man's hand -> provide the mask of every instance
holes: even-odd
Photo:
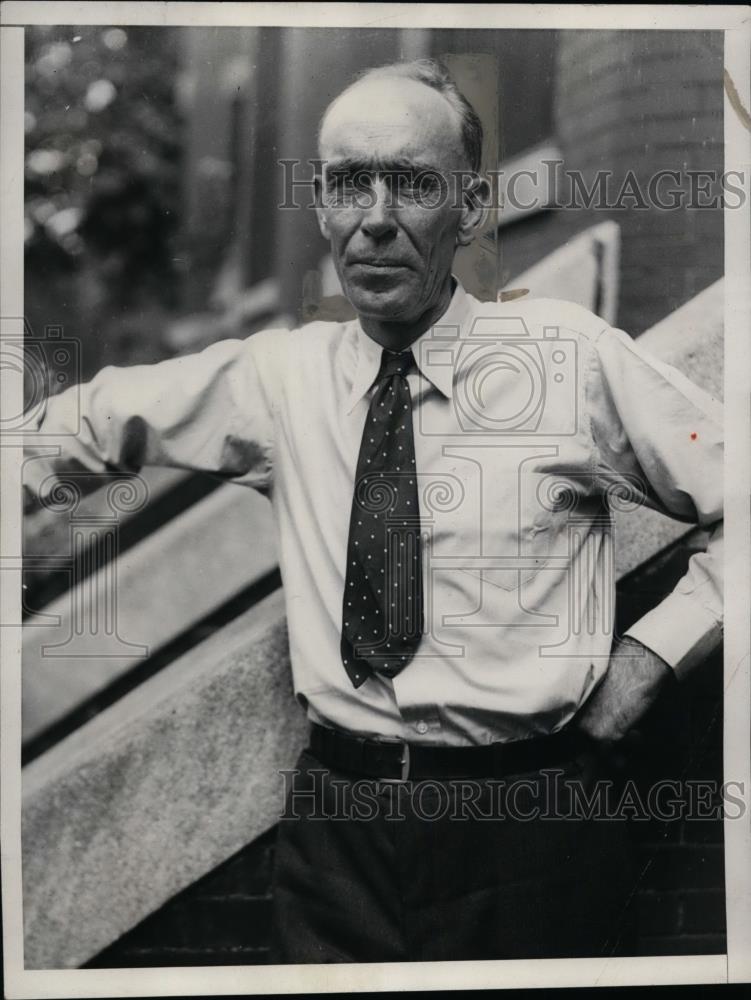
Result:
[[[607,671],[599,687],[587,701],[575,720],[575,725],[596,742],[606,744],[617,744],[643,716],[655,701],[672,676],[672,669],[659,656],[632,637],[617,640],[612,649]]]

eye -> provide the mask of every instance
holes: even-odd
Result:
[[[351,175],[347,172],[338,172],[336,173],[330,173],[327,178],[326,191],[332,194],[336,194],[350,189],[352,185],[352,180]]]
[[[441,175],[432,170],[427,170],[420,173],[416,179],[417,187],[421,201],[423,204],[433,207],[441,200],[446,190],[446,181]]]
[[[414,194],[419,188],[417,171],[412,170],[396,171],[390,178],[390,181],[392,189],[396,188],[399,194],[410,196]]]
[[[414,202],[424,207],[433,207],[440,199],[444,184],[442,178],[435,171],[413,169],[401,171],[396,175],[395,181],[400,199],[406,202]]]
[[[344,169],[337,171],[332,171],[327,175],[326,186],[326,192],[330,202],[337,204],[351,203],[367,193],[372,188],[372,176],[369,172],[361,170]]]

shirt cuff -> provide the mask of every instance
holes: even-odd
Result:
[[[723,634],[722,625],[711,612],[693,599],[679,592],[672,592],[658,605],[625,631],[625,635],[636,639],[663,659],[673,670],[678,680],[683,680],[721,643]]]

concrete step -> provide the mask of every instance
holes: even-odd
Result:
[[[25,962],[27,968],[71,968],[79,966],[183,888],[223,861],[276,822],[283,803],[283,782],[278,770],[289,765],[302,747],[307,729],[306,718],[292,696],[282,596],[280,590],[176,661],[25,768],[23,804]]]
[[[615,222],[607,221],[586,230],[513,279],[504,291],[507,296],[511,290],[527,289],[532,297],[556,298],[577,303],[594,312],[611,324],[615,322],[619,294],[620,228]]]
[[[225,484],[120,556],[101,560],[101,566],[44,609],[46,624],[27,625],[23,633],[23,740],[33,739],[78,706],[135,667],[216,608],[273,570],[277,564],[275,535],[269,502],[252,490]]]

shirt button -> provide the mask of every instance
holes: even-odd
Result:
[[[416,729],[419,734],[425,734],[428,730],[428,725],[425,721],[421,721],[416,724]]]

